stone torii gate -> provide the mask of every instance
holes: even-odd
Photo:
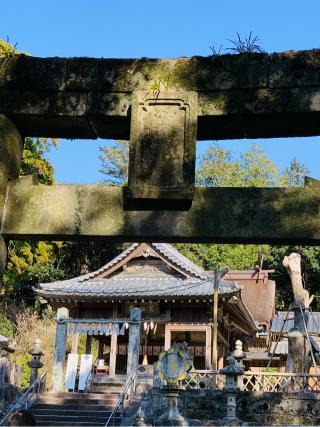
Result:
[[[0,86],[0,267],[3,271],[6,255],[5,239],[61,239],[65,240],[100,239],[123,241],[160,241],[270,243],[295,243],[320,244],[320,187],[317,180],[308,179],[305,188],[194,188],[195,140],[320,135],[320,50],[267,54],[249,54],[167,59],[36,58],[19,54],[1,63]],[[47,186],[33,184],[32,178],[19,178],[19,173],[24,136],[75,138],[110,138],[130,140],[129,183],[126,189],[104,186],[57,185]]]

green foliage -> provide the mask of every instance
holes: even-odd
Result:
[[[19,365],[21,366],[21,387],[23,388],[28,387],[30,383],[30,379],[31,369],[28,364],[30,360],[30,355],[27,353],[23,354],[19,353],[15,358],[15,362]]]
[[[212,144],[204,154],[199,159],[199,166],[196,172],[196,181],[198,186],[215,187],[219,186],[236,187],[272,187],[280,183],[280,172],[274,163],[267,155],[261,147],[257,144],[253,144],[249,150],[241,154],[240,158],[234,158],[233,154],[231,150],[225,150],[216,144]]]
[[[213,270],[218,264],[221,268],[226,267],[233,270],[252,269],[258,264],[260,251],[262,250],[265,255],[269,252],[269,245],[264,245],[260,246],[256,245],[228,244],[176,244],[175,246],[181,253],[206,270]]]
[[[39,139],[26,138],[25,141],[23,154],[22,161],[21,171],[21,175],[33,175],[37,182],[43,184],[48,185],[52,185],[54,182],[54,170],[51,164],[44,156],[52,147],[56,147],[58,143],[57,139],[53,139],[37,138]]]
[[[242,168],[240,160],[233,159],[231,151],[222,149],[218,145],[214,144],[199,158],[199,166],[196,172],[196,184],[200,186],[211,187],[226,186],[231,187],[235,187],[239,186],[242,180]]]
[[[14,336],[15,328],[14,324],[4,313],[0,312],[0,334],[5,336],[6,337],[11,338]]]
[[[110,146],[101,146],[100,149],[101,154],[98,156],[102,163],[102,167],[100,171],[107,176],[103,181],[108,184],[117,185],[125,185],[127,181],[127,175],[129,152],[129,145],[128,141],[121,141],[115,141],[114,145]]]
[[[307,174],[311,171],[302,164],[300,164],[298,160],[295,158],[291,161],[289,168],[288,166],[284,171],[281,179],[281,183],[283,186],[290,187],[302,187],[304,184],[304,180]]]
[[[111,259],[116,256],[125,249],[129,245],[121,244],[117,244],[101,242],[63,242],[57,261],[57,267],[62,271],[65,278],[72,278],[95,270],[99,268]]]
[[[5,41],[1,39],[0,40],[0,80],[2,80],[6,78],[7,71],[10,64],[14,55],[19,52],[16,49],[16,45],[14,46],[9,43],[9,41]]]
[[[56,266],[57,260],[61,246],[61,242],[46,242],[10,241],[8,248],[9,255],[7,265],[6,272],[4,276],[4,293],[23,297],[27,299],[32,297],[32,286],[37,283],[61,279],[64,275],[63,271]]]

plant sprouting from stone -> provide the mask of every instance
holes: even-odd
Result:
[[[211,56],[217,56],[221,55],[222,46],[221,44],[219,48],[218,51],[214,45],[213,45],[211,46],[210,47],[212,54]]]
[[[10,45],[8,37],[6,41],[0,39],[0,80],[4,79],[6,75],[9,66],[12,60],[13,56],[17,53],[19,53],[16,49],[17,43],[14,45]]]
[[[264,49],[258,44],[259,38],[253,35],[252,30],[247,38],[242,39],[238,32],[236,40],[228,39],[226,40],[232,44],[232,45],[228,47],[224,48],[221,44],[218,50],[214,45],[210,46],[211,52],[213,57],[222,55],[222,52],[227,52],[232,54],[255,53],[265,53]]]
[[[152,82],[150,89],[155,97],[158,97],[161,90],[161,89],[165,89],[168,87],[169,77],[170,76],[169,73],[167,73],[155,79]]]
[[[234,54],[251,53],[263,53],[265,52],[258,43],[259,39],[258,37],[253,35],[252,30],[247,38],[242,39],[239,34],[238,32],[237,35],[237,39],[235,40],[228,39],[228,40],[232,45],[232,46],[225,49],[225,50],[229,51]]]

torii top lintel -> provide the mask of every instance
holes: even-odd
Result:
[[[248,138],[319,134],[319,119],[312,116],[319,114],[320,102],[320,50],[309,50],[267,54],[249,54],[169,59],[109,59],[87,58],[40,58],[17,54],[9,61],[0,58],[0,113],[11,117],[24,136],[35,136],[68,138],[95,138],[130,139],[130,110],[133,91],[142,90],[152,93],[166,89],[198,92],[197,113],[198,120],[197,140],[210,139]],[[291,115],[306,116],[302,123],[290,119]]]
[[[218,55],[214,56],[170,59],[37,58],[24,55],[15,55],[0,61],[0,114],[6,115],[24,136],[130,139],[129,185],[126,198],[165,199],[176,199],[189,200],[193,198],[194,190],[195,140],[213,139],[316,135],[320,134],[320,50],[266,54]]]

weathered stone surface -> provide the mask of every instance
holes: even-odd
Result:
[[[64,366],[65,362],[66,354],[67,328],[67,323],[62,321],[69,319],[69,311],[66,307],[62,307],[57,310],[57,320],[55,341],[55,345],[54,358],[52,370],[52,391],[57,392],[63,391]]]
[[[23,146],[22,138],[16,128],[8,118],[0,114],[0,218],[4,218],[4,208],[7,192],[8,179],[18,178],[19,175]],[[0,283],[2,283],[2,275],[4,273],[7,255],[7,251],[6,244],[1,233],[1,227],[0,229]]]
[[[66,75],[66,65],[67,59],[55,57],[53,58],[40,58],[28,56],[28,55],[21,54],[19,55],[15,55],[9,63],[4,78],[0,82],[0,87],[13,88],[23,90],[37,90],[41,91],[45,90],[52,91],[60,91],[65,89]]]
[[[301,395],[293,393],[289,395],[277,393],[238,392],[236,396],[237,406],[237,413],[241,421],[250,425],[319,425],[320,398],[314,392],[305,399],[301,399]],[[200,390],[188,390],[180,392],[178,404],[181,414],[189,418],[196,418],[201,420],[201,425],[221,425],[221,421],[226,415],[226,405],[227,395],[222,391]],[[160,417],[158,416],[166,410],[167,403],[163,391],[153,391],[147,395],[143,409],[145,419],[149,424]]]
[[[263,137],[316,135],[320,133],[319,107],[320,75],[319,71],[320,50],[288,52],[269,55],[263,54],[223,55],[219,56],[164,59],[36,58],[17,54],[9,64],[0,83],[0,113],[9,115],[23,135],[36,136],[79,138],[130,138],[130,124],[131,92],[143,90],[152,92],[158,89],[190,91],[198,92],[199,100],[198,116],[199,120],[197,139],[219,139],[249,137]]]
[[[8,179],[17,178],[19,174],[21,162],[23,146],[23,142],[21,137],[18,131],[12,122],[8,118],[1,114],[0,115],[0,186],[2,185],[1,182],[4,176]]]
[[[3,234],[10,238],[49,239],[109,239],[123,241],[154,241],[221,242],[231,242],[256,243],[260,242],[277,243],[293,243],[320,244],[320,187],[290,188],[197,188],[191,208],[187,211],[150,210],[146,211],[136,211],[124,210],[122,188],[99,185],[92,186],[57,185],[53,186],[26,186],[15,180],[10,183],[6,205],[6,213],[2,227]],[[170,204],[162,208],[167,210]]]
[[[136,307],[131,310],[130,317],[129,337],[128,342],[128,346],[127,369],[127,375],[128,377],[133,374],[137,372],[139,365],[139,359],[140,337],[140,332],[141,312],[139,308]]]
[[[163,199],[192,199],[194,191],[197,117],[197,93],[181,91],[163,91],[155,93],[143,91],[133,92],[132,106],[128,188],[125,196],[132,198]]]
[[[200,57],[169,59],[155,59],[151,58],[133,59],[105,59],[83,58],[69,58],[67,64],[67,89],[76,90],[99,91],[127,91],[151,89],[157,81],[162,81],[169,88],[180,89],[192,91],[201,90],[218,90],[239,87],[266,87],[267,83],[268,63],[268,55],[262,54],[253,54],[248,57],[239,55],[224,55],[220,57]]]
[[[270,56],[269,86],[272,88],[279,87],[320,86],[320,49],[312,49],[314,50],[300,51],[289,51],[281,53],[275,53]]]

